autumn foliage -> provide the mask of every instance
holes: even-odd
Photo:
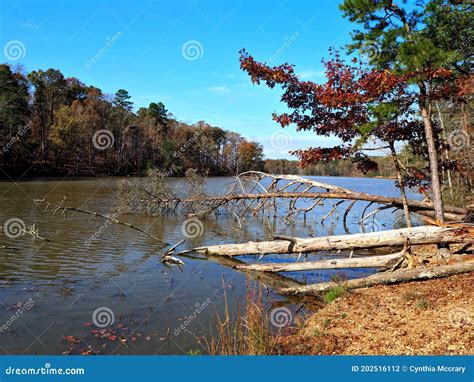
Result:
[[[400,74],[394,71],[371,68],[354,57],[350,64],[344,61],[336,50],[330,50],[330,60],[324,60],[326,82],[321,84],[301,80],[295,72],[292,65],[287,64],[271,67],[257,61],[245,50],[241,50],[240,68],[249,74],[253,83],[258,84],[264,83],[271,88],[279,85],[283,92],[281,99],[288,107],[289,112],[281,114],[273,113],[273,119],[283,127],[295,125],[297,131],[311,131],[320,136],[334,136],[343,141],[341,145],[329,148],[323,147],[312,147],[291,152],[299,158],[301,167],[321,161],[349,158],[365,173],[376,169],[377,164],[365,154],[362,146],[367,142],[382,143],[389,147],[394,147],[396,141],[409,144],[416,155],[426,156],[423,122],[417,117],[416,98],[411,91],[410,85],[421,75],[439,81],[442,86],[433,89],[432,97],[442,97],[462,90],[461,84],[443,80],[450,77],[451,71],[442,69],[434,70],[429,73],[414,72],[409,74]],[[426,172],[415,169],[406,169],[409,185],[420,185],[427,180]]]

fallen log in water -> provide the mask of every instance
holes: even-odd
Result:
[[[329,282],[307,285],[299,287],[283,288],[277,292],[290,295],[309,294],[317,295],[320,293],[330,291],[335,287],[340,286],[347,290],[368,287],[383,284],[394,284],[403,282],[418,281],[445,277],[457,274],[470,272],[474,271],[474,261],[440,266],[429,268],[420,268],[405,270],[400,270],[378,274],[367,277],[349,280],[345,281],[341,283]]]
[[[229,256],[303,253],[319,251],[363,249],[381,247],[403,246],[408,239],[411,244],[415,244],[460,243],[474,243],[474,226],[470,225],[440,226],[425,226],[358,234],[319,237],[313,238],[281,237],[286,240],[280,240],[234,244],[215,245],[206,247],[199,247],[188,251],[192,251],[212,255]]]
[[[281,272],[302,271],[311,270],[330,269],[353,268],[389,268],[402,258],[405,252],[401,251],[393,254],[367,257],[359,257],[339,259],[334,259],[313,261],[286,263],[274,263],[254,264],[240,265],[236,266],[237,269],[253,271],[274,272]]]
[[[347,200],[364,201],[402,208],[403,204],[401,198],[381,196],[355,192],[267,192],[269,193],[237,194],[210,196],[204,195],[205,196],[166,199],[167,198],[152,200],[156,203],[173,204],[187,204],[196,202],[209,204],[214,202],[218,207],[234,201],[247,200],[284,199],[334,199]],[[431,211],[435,208],[432,203],[413,200],[409,200],[408,205],[413,212],[422,211]],[[445,212],[453,214],[450,216],[462,217],[466,215],[467,209],[450,206],[445,206]]]
[[[406,200],[402,198],[373,195],[344,188],[295,175],[277,175],[254,171],[248,171],[235,176],[235,182],[229,184],[230,188],[222,195],[209,195],[204,192],[190,192],[186,195],[173,193],[164,186],[161,181],[156,185],[157,189],[134,183],[128,184],[126,188],[121,188],[121,195],[126,197],[121,203],[120,212],[134,212],[154,214],[159,213],[180,212],[189,217],[194,216],[200,217],[209,215],[223,209],[236,215],[241,216],[249,213],[255,216],[259,213],[277,216],[279,207],[283,206],[289,210],[285,217],[289,218],[298,214],[306,215],[314,210],[326,200],[338,200],[328,214],[324,216],[323,221],[334,213],[340,205],[347,202],[343,219],[345,224],[348,213],[356,201],[368,202],[368,206],[364,210],[361,218],[364,219],[365,212],[369,206],[375,204],[375,209],[367,216],[374,216],[379,212],[387,208],[406,209],[405,203],[412,212],[431,217],[434,212],[434,205],[426,201]],[[446,220],[462,221],[469,212],[464,208],[444,206]],[[190,190],[196,190],[202,182],[196,184],[196,179],[190,176],[188,180]]]

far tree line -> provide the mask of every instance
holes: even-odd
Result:
[[[311,164],[301,167],[298,160],[278,159],[265,159],[264,171],[271,174],[291,174],[307,176],[327,176],[350,177],[373,177],[396,178],[397,174],[393,167],[393,163],[390,156],[373,156],[369,158],[377,164],[377,168],[366,173],[362,172],[356,163],[349,159],[337,159],[327,162],[321,161],[317,163]],[[411,157],[406,159],[410,161],[415,158]]]
[[[76,78],[67,78],[57,69],[38,70],[25,74],[21,68],[13,68],[3,63],[0,67],[0,166],[2,178],[19,178],[23,176],[78,175],[145,175],[149,169],[158,168],[172,176],[183,175],[189,167],[211,175],[229,175],[248,170],[263,170],[263,149],[258,143],[247,140],[237,133],[228,131],[201,121],[194,124],[189,124],[176,120],[161,101],[153,102],[147,107],[141,107],[135,113],[131,97],[126,90],[120,89],[113,95],[107,95],[99,88],[87,85]]]

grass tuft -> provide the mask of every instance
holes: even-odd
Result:
[[[217,316],[217,325],[216,323],[217,334],[205,343],[207,350],[210,355],[263,355],[275,353],[275,341],[274,336],[270,329],[269,319],[263,303],[262,293],[260,289],[257,293],[251,293],[247,295],[245,311],[242,311],[238,305],[237,310],[236,317],[231,317],[226,294],[224,294],[225,308],[224,317]]]
[[[344,295],[346,292],[345,288],[339,285],[338,285],[334,287],[324,295],[324,301],[327,303],[331,302]]]

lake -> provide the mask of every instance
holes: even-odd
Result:
[[[37,180],[17,182],[0,182],[0,223],[4,224],[11,219],[20,219],[27,227],[35,224],[40,236],[52,241],[43,241],[28,235],[13,237],[2,232],[0,239],[0,354],[74,354],[87,353],[114,354],[186,354],[197,349],[204,351],[199,343],[211,335],[216,316],[224,311],[224,293],[228,296],[230,308],[233,312],[237,303],[244,304],[252,278],[215,259],[197,258],[183,258],[185,265],[168,267],[159,261],[162,250],[156,241],[124,226],[110,224],[103,219],[71,212],[64,216],[35,203],[34,199],[44,198],[57,204],[66,196],[66,205],[109,214],[113,214],[114,195],[121,178],[96,178],[73,180]],[[271,237],[271,229],[257,218],[243,219],[241,229],[234,216],[221,213],[215,218],[203,221],[203,234],[186,241],[179,250],[210,244],[264,240]],[[146,229],[172,245],[183,238],[182,224],[187,218],[176,213],[162,216],[119,215],[119,219]],[[297,236],[315,236],[346,233],[342,223],[334,217],[322,225],[318,220],[333,207],[330,201],[319,207],[304,220],[300,218],[279,233]],[[384,179],[313,177],[318,180],[359,191],[388,196],[399,196],[393,180]],[[366,202],[357,202],[349,215],[348,226],[350,232],[381,230],[404,226],[399,212],[383,211],[361,228],[358,222]],[[326,281],[335,273],[357,278],[375,270],[359,270],[300,272],[284,274],[300,282]],[[262,279],[267,307],[286,305],[294,314],[301,306],[301,301],[287,299],[271,291],[271,280]],[[210,192],[221,193],[232,178],[208,178],[207,187]],[[295,256],[278,255],[265,257],[262,261],[281,261]],[[181,186],[183,179],[173,178],[169,180],[171,186]],[[321,254],[313,254],[308,259],[321,258]],[[419,195],[409,192],[409,197],[419,199]],[[255,260],[242,256],[241,261]],[[315,309],[311,304],[304,309]]]

